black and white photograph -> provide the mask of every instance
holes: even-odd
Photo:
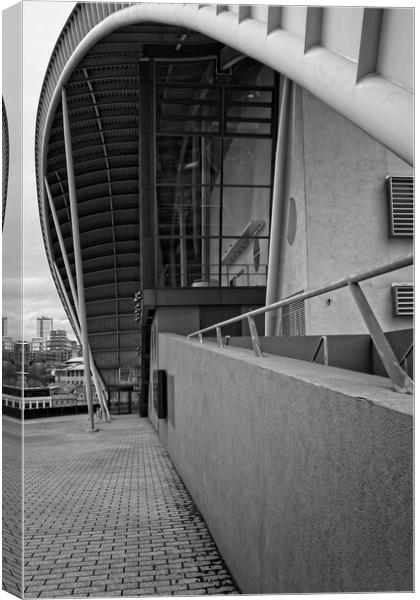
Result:
[[[414,155],[415,3],[370,5],[229,4],[182,2],[78,2],[66,0],[2,0],[2,600],[46,598],[185,597],[229,595],[274,596],[362,594],[376,598],[393,593],[414,593]]]

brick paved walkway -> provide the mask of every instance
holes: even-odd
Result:
[[[3,415],[2,422],[2,589],[18,596],[22,595],[22,490],[22,461],[21,457],[22,437],[22,422]]]
[[[46,419],[25,423],[25,540],[25,597],[123,596],[230,594],[240,593],[233,582],[202,519],[148,420],[133,415],[115,417],[111,424],[99,423],[99,433],[87,433],[87,415]]]

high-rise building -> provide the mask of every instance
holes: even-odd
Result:
[[[53,327],[53,318],[43,316],[36,318],[36,337],[43,338],[48,338],[51,331]]]

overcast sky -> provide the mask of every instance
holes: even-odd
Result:
[[[23,178],[21,174],[19,162],[20,132],[19,124],[20,110],[18,99],[19,90],[17,73],[19,72],[18,53],[11,50],[18,42],[12,27],[5,27],[5,18],[3,14],[2,67],[3,93],[9,125],[10,163],[8,194],[3,239],[3,271],[2,275],[3,295],[2,315],[8,317],[9,334],[16,339],[22,338],[21,314],[23,310],[24,339],[29,340],[36,335],[36,317],[43,315],[54,317],[54,329],[66,329],[71,339],[75,338],[56,291],[48,265],[42,240],[38,210],[35,177],[34,146],[36,113],[42,83],[54,45],[75,3],[59,1],[32,1],[23,1],[23,122]],[[23,307],[19,300],[22,296],[22,256],[20,248],[19,224],[21,211],[20,200],[23,199],[23,298]]]

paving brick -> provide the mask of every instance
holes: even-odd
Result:
[[[115,417],[110,424],[100,424],[98,433],[91,437],[86,434],[86,415],[32,421],[25,429],[25,571],[26,597],[64,598],[74,596],[80,597],[151,596],[222,594],[238,594],[224,563],[200,515],[148,420],[133,415]]]

